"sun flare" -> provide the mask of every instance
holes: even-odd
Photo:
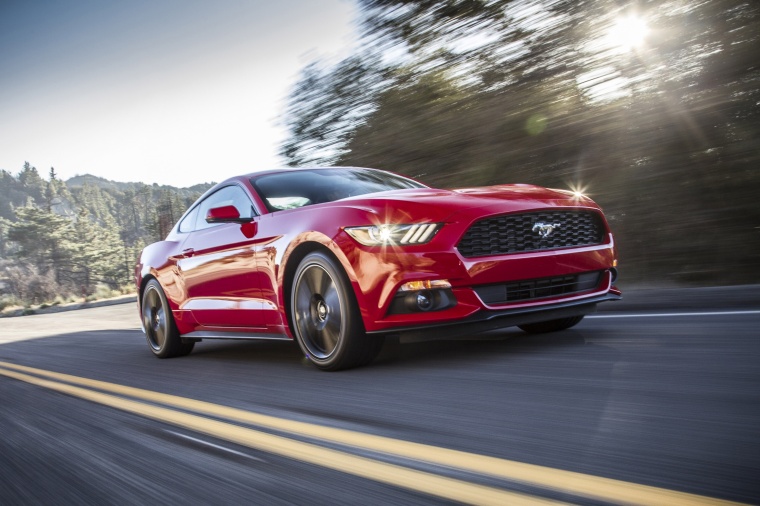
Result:
[[[649,32],[649,28],[643,19],[635,15],[628,16],[619,18],[610,29],[608,36],[610,43],[624,51],[630,51],[643,45]]]

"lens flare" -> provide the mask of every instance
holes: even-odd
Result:
[[[649,28],[643,19],[635,15],[628,16],[619,18],[611,28],[608,35],[610,43],[625,51],[630,51],[643,45],[649,32]]]
[[[568,185],[569,189],[572,193],[573,199],[579,200],[588,197],[587,191],[588,187],[584,186],[579,183],[572,183]]]

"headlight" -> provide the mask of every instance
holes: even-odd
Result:
[[[442,225],[438,223],[424,223],[426,224],[381,225],[354,227],[348,227],[344,230],[360,243],[366,246],[395,245],[410,245],[423,244],[429,242]]]

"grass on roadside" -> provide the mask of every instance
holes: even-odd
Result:
[[[53,299],[42,301],[25,301],[12,294],[6,294],[0,295],[0,317],[7,316],[18,316],[34,314],[40,311],[53,307],[63,307],[71,305],[77,305],[128,295],[134,294],[134,287],[130,285],[125,285],[118,288],[114,289],[104,284],[98,284],[92,293],[84,297],[69,293],[56,295]]]

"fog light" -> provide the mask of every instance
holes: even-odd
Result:
[[[419,310],[423,311],[427,311],[431,309],[433,305],[433,299],[432,294],[428,291],[422,291],[417,294],[416,301]]]
[[[422,289],[414,291],[398,291],[393,300],[389,309],[389,314],[407,314],[433,312],[448,309],[455,306],[457,303],[456,299],[451,289]]]
[[[438,305],[440,305],[440,296],[438,291],[422,290],[415,293],[407,293],[404,298],[404,301],[407,311],[412,312],[425,312],[435,310]]]

